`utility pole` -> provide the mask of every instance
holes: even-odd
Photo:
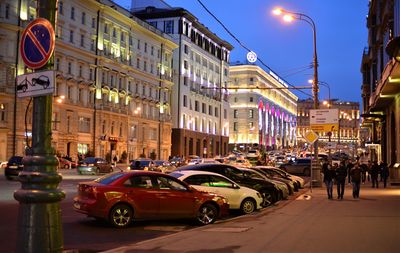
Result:
[[[33,98],[32,135],[32,148],[27,153],[23,160],[24,170],[20,173],[18,178],[22,186],[14,193],[14,197],[19,203],[18,224],[16,252],[33,253],[62,252],[63,248],[63,242],[60,201],[65,198],[65,193],[57,188],[62,179],[61,175],[57,171],[58,161],[51,146],[51,142],[52,134],[51,130],[52,110],[52,94]],[[38,0],[38,16],[48,20],[55,28],[55,21],[57,0]],[[54,55],[50,59],[40,70],[48,70],[53,69]]]

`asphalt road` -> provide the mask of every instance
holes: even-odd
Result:
[[[60,203],[62,212],[64,246],[65,250],[75,250],[74,252],[86,253],[103,251],[118,247],[125,244],[129,244],[192,228],[191,221],[155,221],[137,222],[126,229],[117,229],[110,226],[104,222],[99,222],[82,214],[75,212],[72,207],[73,201],[76,191],[76,186],[78,182],[94,179],[97,176],[80,176],[76,175],[75,171],[66,171],[62,170],[63,176],[63,180],[60,185],[61,189],[66,192],[66,198]],[[15,252],[17,236],[17,232],[18,220],[17,222],[19,204],[13,197],[13,192],[21,187],[19,181],[9,181],[5,179],[3,171],[1,171],[0,180],[0,233],[1,243],[0,252]]]

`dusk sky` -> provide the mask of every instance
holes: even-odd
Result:
[[[307,81],[313,78],[313,68],[306,68],[313,62],[313,33],[310,25],[303,21],[295,20],[290,23],[286,23],[280,18],[272,14],[272,10],[277,6],[287,10],[306,14],[312,18],[316,25],[319,81],[329,83],[331,90],[331,97],[346,101],[361,101],[361,90],[362,78],[360,70],[362,53],[367,44],[367,38],[366,17],[368,13],[368,0],[284,0],[280,1],[270,0],[201,0],[206,7],[248,48],[257,53],[258,57],[276,73],[292,85],[297,86],[309,85]],[[245,62],[247,51],[238,44],[202,7],[197,0],[166,0],[164,1],[173,7],[183,7],[197,17],[199,21],[220,37],[233,45],[234,49],[231,53],[231,62]],[[323,100],[328,98],[328,89],[321,85],[319,99]],[[122,7],[129,7],[131,0],[116,0]],[[301,98],[307,98],[307,96],[294,91]],[[304,91],[311,95],[311,90]]]

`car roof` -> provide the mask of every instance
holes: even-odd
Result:
[[[223,175],[217,173],[206,171],[190,170],[181,170],[183,171],[178,171],[176,172],[186,176],[197,175],[210,175],[221,176],[225,178]]]
[[[200,164],[190,165],[186,165],[178,168],[178,170],[196,170],[196,168],[201,168],[218,167],[227,167],[231,168],[238,169],[237,167],[226,164],[218,163],[202,163]]]

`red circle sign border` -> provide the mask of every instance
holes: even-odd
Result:
[[[52,24],[46,19],[42,18],[38,18],[36,19],[30,23],[28,25],[24,30],[21,37],[20,51],[22,59],[27,66],[28,67],[32,69],[37,69],[42,67],[48,62],[54,51],[55,45],[55,33]],[[40,62],[34,63],[27,59],[24,50],[25,39],[28,34],[33,26],[38,25],[36,24],[40,24],[44,26],[48,31],[50,35],[50,46],[49,51],[45,57]]]

